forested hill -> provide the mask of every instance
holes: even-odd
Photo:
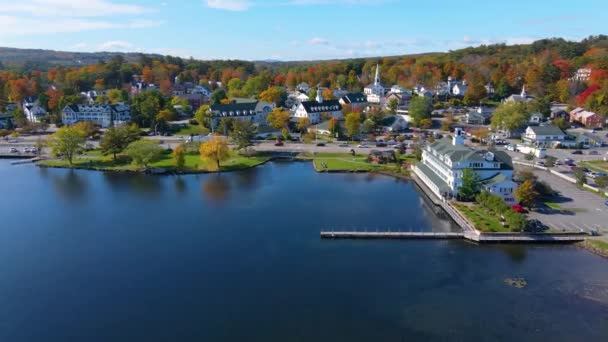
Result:
[[[78,66],[94,64],[100,61],[106,61],[115,56],[120,55],[128,62],[139,62],[141,54],[137,53],[101,52],[72,52],[48,50],[36,49],[21,49],[5,47],[0,47],[0,62],[4,67],[24,71],[40,70],[45,71],[56,66]],[[160,58],[160,55],[147,55],[153,58]]]

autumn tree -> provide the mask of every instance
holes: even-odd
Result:
[[[288,127],[290,115],[289,111],[280,109],[281,108],[276,108],[270,113],[269,113],[266,119],[269,125],[275,129],[280,130]]]
[[[322,91],[322,98],[325,100],[330,100],[335,99],[335,96],[332,90],[328,88]]]
[[[275,86],[267,89],[261,93],[260,92],[259,99],[262,101],[275,104],[278,106],[282,104],[287,98],[287,94],[285,90],[280,87]]]
[[[310,125],[311,125],[310,121],[307,117],[303,117],[298,120],[297,128],[301,133],[305,133]]]
[[[328,122],[328,131],[333,135],[339,133],[339,121],[335,118],[332,117]]]
[[[530,115],[524,103],[502,103],[495,111],[491,120],[491,125],[492,129],[514,130],[524,126],[529,121]]]
[[[75,154],[79,151],[83,149],[86,141],[86,137],[83,131],[73,126],[63,126],[49,139],[49,145],[54,156],[59,156],[68,161],[69,165],[73,165],[73,159]]]
[[[210,140],[201,144],[199,150],[201,158],[205,161],[213,162],[217,172],[221,171],[220,164],[221,162],[227,160],[229,157],[229,149],[228,144],[225,138],[218,136],[213,136]]]
[[[203,105],[195,112],[194,116],[199,125],[203,126],[201,127],[211,128],[212,122],[213,112],[210,111],[210,107],[207,105]]]
[[[361,114],[357,112],[353,112],[348,114],[347,113],[345,120],[345,126],[347,135],[351,137],[352,138],[360,132],[361,120]]]
[[[531,180],[526,180],[516,189],[514,193],[515,197],[521,205],[531,208],[534,206],[536,201],[538,197],[538,193],[536,190],[534,182]]]
[[[123,152],[126,147],[128,146],[129,142],[127,130],[124,128],[120,128],[110,127],[106,132],[103,137],[100,143],[101,150],[103,155],[113,154],[113,160],[116,161],[117,159],[117,154]]]
[[[183,144],[180,144],[173,149],[172,155],[175,167],[179,170],[183,169],[185,165],[185,160],[186,150]]]
[[[236,148],[239,150],[247,147],[251,145],[251,142],[255,136],[257,129],[255,125],[250,121],[242,120],[238,120],[233,123],[232,129],[230,133],[230,137],[237,146]]]
[[[80,121],[73,125],[74,128],[81,131],[84,135],[84,136],[88,138],[92,137],[96,134],[95,133],[99,131],[98,127],[93,124],[92,122],[88,121]]]

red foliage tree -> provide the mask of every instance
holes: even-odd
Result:
[[[589,86],[585,91],[584,91],[576,98],[576,102],[578,106],[583,106],[585,103],[588,97],[592,95],[595,91],[599,90],[601,88],[596,84]]]

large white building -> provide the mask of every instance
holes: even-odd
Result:
[[[459,189],[462,185],[462,171],[468,168],[474,171],[480,177],[482,188],[491,193],[499,196],[510,205],[515,204],[514,191],[518,185],[512,180],[513,174],[512,159],[503,151],[478,151],[464,145],[464,134],[461,129],[456,129],[453,137],[446,137],[425,146],[422,155],[422,161],[413,167],[416,176],[425,183],[432,192],[440,198],[444,199],[458,196]]]
[[[115,125],[119,125],[124,123],[128,123],[131,119],[130,106],[122,103],[111,105],[106,104],[86,105],[70,105],[65,107],[62,111],[62,122],[66,125],[71,125],[81,121],[87,121],[105,128]]]
[[[28,121],[36,123],[36,122],[40,122],[42,118],[46,116],[48,113],[45,108],[41,107],[38,97],[33,96],[31,97],[27,97],[23,100],[22,105],[23,112],[26,117]]]
[[[231,118],[243,121],[249,121],[255,124],[262,126],[267,124],[266,120],[267,116],[271,113],[275,106],[269,103],[261,101],[253,101],[249,102],[245,102],[213,105],[210,109],[213,113],[212,119],[214,128],[218,126],[221,119],[224,118]]]
[[[329,116],[338,119],[342,119],[342,106],[338,100],[324,100],[319,90],[315,101],[303,101],[297,106],[293,114],[293,117],[298,118],[308,118],[311,124],[317,124],[321,122],[322,116],[325,112]]]

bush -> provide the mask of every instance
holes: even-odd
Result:
[[[199,125],[199,122],[195,119],[190,119],[189,122],[189,124],[194,126]]]

